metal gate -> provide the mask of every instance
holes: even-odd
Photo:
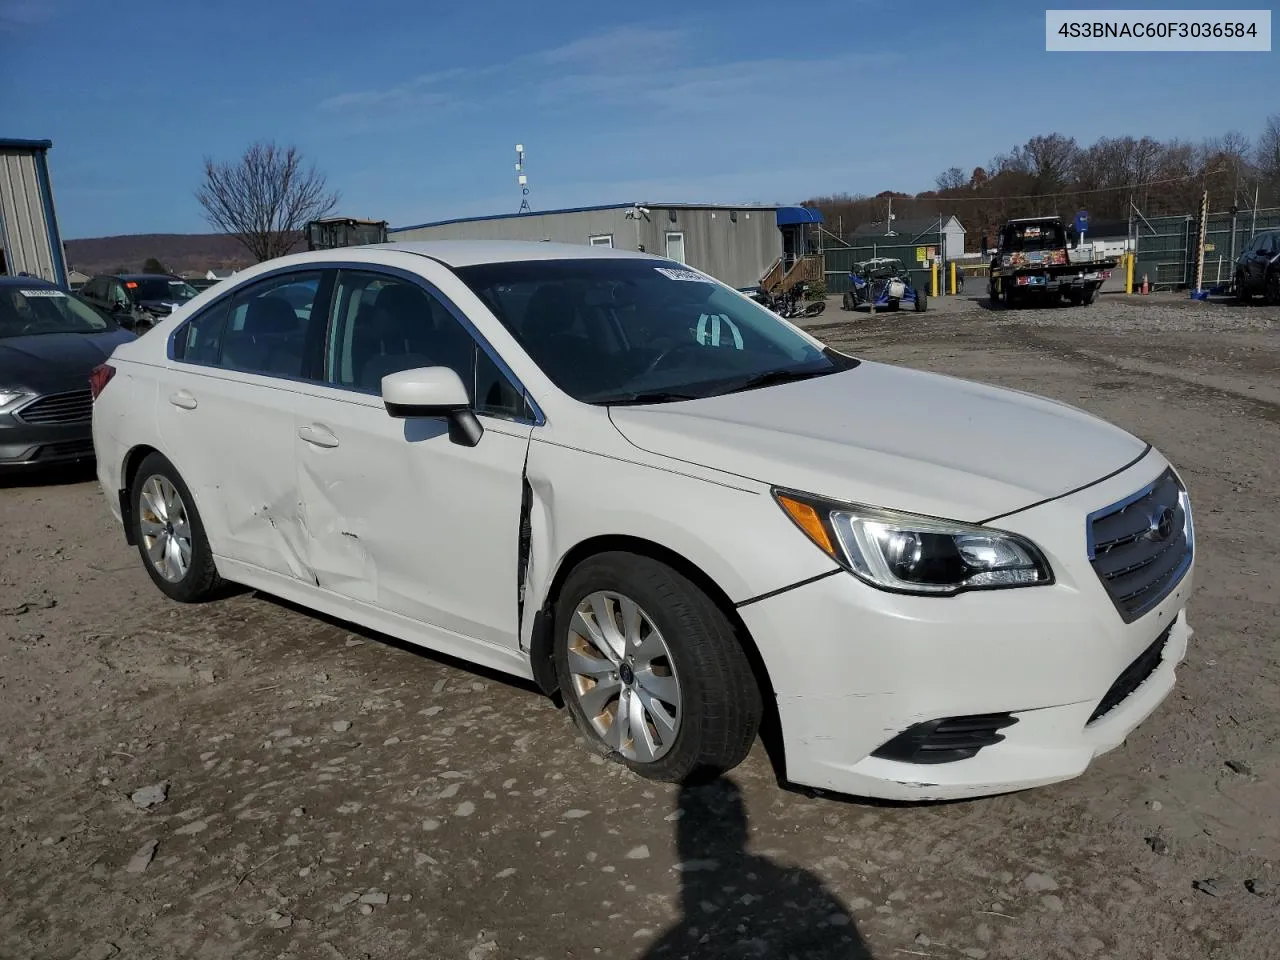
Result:
[[[926,262],[931,257],[944,256],[943,237],[935,232],[917,237],[886,236],[883,243],[862,236],[841,238],[825,233],[822,241],[828,294],[842,294],[851,288],[850,271],[854,264],[878,257],[900,259],[907,269],[913,285],[925,290],[929,290],[930,270]]]

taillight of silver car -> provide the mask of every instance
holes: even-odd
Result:
[[[114,367],[108,363],[103,363],[94,368],[91,372],[89,378],[89,383],[92,400],[96,401],[99,396],[116,372]]]

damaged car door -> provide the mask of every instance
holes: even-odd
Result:
[[[348,599],[448,631],[441,644],[449,647],[463,638],[512,650],[518,648],[518,543],[524,464],[534,421],[526,412],[524,392],[462,315],[435,288],[413,274],[377,269],[340,269],[327,334],[324,386],[305,389],[298,411],[296,449],[299,495],[308,537],[308,563],[318,586]],[[475,445],[455,441],[444,417],[392,417],[381,398],[382,378],[398,371],[444,366],[456,372],[466,387],[482,431]]]
[[[166,453],[192,485],[215,554],[289,578],[314,583],[303,559],[306,546],[300,519],[296,486],[293,406],[298,384],[319,373],[324,337],[324,319],[333,274],[315,269],[274,273],[215,302],[185,323],[174,336],[172,367],[159,373],[158,424]]]

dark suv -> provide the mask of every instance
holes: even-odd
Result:
[[[140,334],[151,328],[159,320],[173,312],[176,308],[197,295],[198,291],[179,277],[163,274],[95,275],[79,292],[81,297],[108,313],[124,327]]]
[[[1237,297],[1243,300],[1249,300],[1256,294],[1262,294],[1267,304],[1280,305],[1280,228],[1259,233],[1255,236],[1236,261],[1235,290]]]

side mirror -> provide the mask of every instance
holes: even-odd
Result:
[[[483,428],[474,413],[465,386],[456,372],[448,367],[423,367],[393,373],[382,378],[381,395],[388,414],[397,419],[424,418],[447,418],[450,440],[461,445],[476,446],[483,435]]]

